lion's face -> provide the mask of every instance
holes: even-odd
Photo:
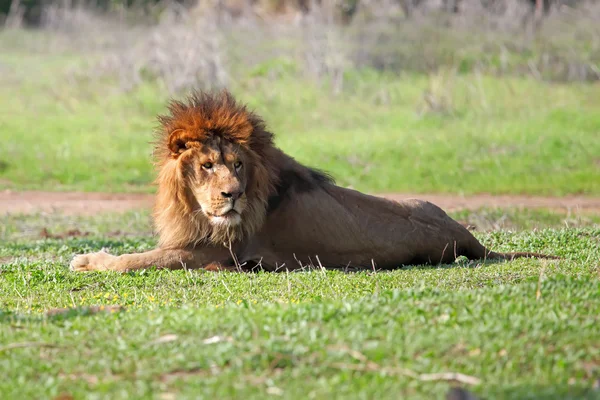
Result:
[[[246,193],[249,166],[248,159],[244,149],[240,146],[224,140],[217,136],[209,139],[201,143],[197,142],[188,143],[189,149],[186,153],[187,169],[190,174],[189,187],[199,206],[199,212],[203,213],[211,224],[226,227],[232,227],[241,223],[248,204],[248,198]]]
[[[157,131],[154,153],[158,170],[157,182],[158,186],[157,198],[154,209],[154,220],[161,247],[179,248],[200,243],[208,243],[215,245],[238,242],[250,237],[261,228],[266,218],[269,199],[279,178],[276,165],[271,161],[275,152],[271,133],[266,130],[263,120],[236,102],[228,92],[224,91],[219,94],[195,93],[186,102],[170,101],[168,115],[159,116],[160,127]]]

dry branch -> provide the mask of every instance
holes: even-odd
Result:
[[[59,345],[43,342],[22,342],[18,343],[14,343],[4,346],[0,347],[0,353],[5,351],[22,348],[38,347],[45,348],[57,348],[61,346],[57,346]]]
[[[351,370],[363,372],[379,372],[391,375],[399,375],[404,376],[421,381],[443,381],[454,382],[471,385],[477,385],[482,382],[479,378],[456,372],[424,373],[418,373],[410,369],[398,367],[384,367],[370,360],[362,353],[356,350],[345,347],[336,349],[346,353],[361,363],[361,364],[336,363],[330,364],[331,368]]]

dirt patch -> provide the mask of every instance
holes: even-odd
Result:
[[[52,192],[28,191],[20,192],[7,190],[0,193],[0,215],[9,214],[48,212],[59,212],[71,215],[93,215],[105,212],[124,212],[134,210],[147,210],[151,208],[154,202],[154,195],[146,194],[70,192]],[[468,196],[437,194],[390,193],[377,195],[394,200],[401,200],[409,198],[417,198],[430,201],[447,211],[456,211],[464,209],[474,210],[482,208],[539,208],[565,212],[594,213],[600,213],[600,197],[573,196],[555,197],[530,196],[522,195],[499,195],[481,194]]]
[[[11,257],[5,256],[7,257],[0,257],[0,266],[4,264],[7,264],[11,262],[15,259],[15,257]],[[2,271],[0,268],[0,273],[1,275]]]
[[[470,210],[475,210],[483,208],[497,208],[504,209],[508,208],[535,209],[546,209],[556,211],[568,212],[595,213],[600,213],[600,197],[578,196],[573,195],[558,197],[535,196],[525,195],[501,195],[481,194],[464,196],[458,195],[432,194],[401,194],[379,194],[380,196],[394,200],[401,200],[409,198],[418,198],[430,201],[447,211],[457,211],[465,209]]]
[[[47,239],[65,239],[71,237],[83,237],[91,235],[89,232],[83,232],[78,229],[73,229],[63,233],[57,234],[50,232],[48,228],[43,228],[40,232],[40,237]]]
[[[93,215],[106,212],[124,212],[132,210],[150,209],[154,201],[154,195],[124,193],[124,194],[76,192],[67,192],[15,191],[7,190],[0,193],[0,215],[7,214],[17,214],[21,213],[28,214],[40,212],[59,212],[70,215]]]

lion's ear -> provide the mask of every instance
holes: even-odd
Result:
[[[197,137],[190,134],[186,131],[182,129],[178,129],[170,133],[168,140],[168,146],[173,156],[177,156],[183,152],[188,149],[188,143],[194,141],[198,141]]]

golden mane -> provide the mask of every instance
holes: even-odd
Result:
[[[202,142],[208,135],[215,134],[221,135],[224,139],[240,145],[259,154],[263,154],[265,149],[273,145],[273,134],[265,130],[265,122],[256,114],[248,110],[246,106],[238,103],[228,91],[224,90],[217,93],[211,93],[194,91],[185,102],[171,100],[168,106],[169,114],[157,116],[160,125],[156,132],[155,149],[154,153],[156,161],[160,164],[175,156],[172,150],[180,136],[172,134],[179,131],[186,134],[185,140]]]
[[[278,179],[277,166],[267,161],[272,160],[273,144],[273,134],[267,131],[263,120],[244,106],[237,103],[228,91],[216,93],[194,92],[186,102],[171,101],[168,107],[169,114],[157,117],[160,125],[157,130],[154,152],[155,162],[158,172],[156,182],[158,188],[154,211],[155,229],[159,236],[159,243],[161,248],[180,248],[201,243],[221,246],[228,241],[236,241],[253,234],[261,227],[265,217],[269,196],[274,192]],[[198,205],[187,184],[184,173],[185,163],[191,161],[187,155],[180,152],[191,142],[200,143],[213,134],[242,147],[251,161],[249,167],[250,171],[249,185],[246,191],[249,200],[247,214],[239,227],[231,228],[225,231],[211,225],[203,214],[198,211]]]

